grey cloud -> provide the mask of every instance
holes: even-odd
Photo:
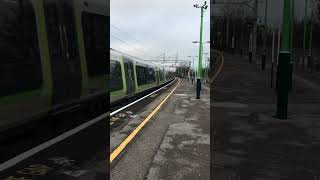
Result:
[[[111,0],[110,5],[110,13],[111,23],[140,41],[138,43],[124,33],[122,33],[111,27],[111,34],[112,34],[127,42],[131,45],[135,44],[140,47],[139,50],[146,51],[145,53],[152,56],[157,56],[166,51],[172,55],[178,51],[180,56],[196,55],[198,52],[198,45],[192,43],[192,41],[199,40],[200,22],[200,10],[193,7],[196,1],[192,0],[152,0],[154,1],[148,0]],[[204,23],[205,21],[204,40],[210,40],[210,15],[209,10],[205,14]],[[123,49],[129,49],[124,44],[112,38],[111,39],[111,47],[116,46]],[[141,53],[132,51],[133,54],[141,57]],[[205,45],[204,50],[209,52],[209,46]],[[199,1],[200,4],[205,1]]]

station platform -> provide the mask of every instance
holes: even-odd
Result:
[[[111,164],[110,177],[112,180],[133,179],[148,179],[152,180],[163,179],[181,179],[185,180],[204,179],[210,179],[210,118],[210,91],[208,87],[203,86],[200,99],[195,99],[196,96],[194,86],[190,81],[178,78],[175,83],[160,94],[156,94],[156,98],[149,104],[143,103],[141,110],[134,112],[133,118],[127,125],[121,126],[112,130],[110,140],[110,152],[112,153],[119,143],[123,141],[124,137],[128,136],[128,132],[132,132],[134,124],[138,124],[154,110],[160,102],[162,102],[171,92],[171,95],[159,110],[141,130],[125,149]]]
[[[294,75],[293,82],[293,90],[289,93],[288,119],[279,119],[275,118],[276,110],[276,93],[275,89],[270,87],[270,78],[271,72],[268,66],[263,72],[259,63],[249,63],[248,58],[224,53],[224,64],[222,70],[219,75],[213,83],[211,89],[211,134],[213,138],[213,142],[211,145],[211,156],[212,154],[211,166],[214,168],[210,177],[216,180],[243,179],[250,180],[264,179],[262,180],[286,179],[290,180],[301,179],[309,180],[319,179],[320,175],[320,159],[319,155],[320,145],[320,113],[319,108],[320,100],[319,85],[300,76]]]

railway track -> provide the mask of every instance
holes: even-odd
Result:
[[[177,81],[176,79],[172,79],[172,80],[150,89],[134,96],[128,97],[128,99],[124,99],[118,103],[112,105],[110,113],[110,117],[108,123],[110,123],[110,130],[113,131],[113,130],[123,126],[131,120],[129,119],[131,119],[136,116],[135,114],[151,104],[155,100],[164,93],[168,89],[174,85]]]
[[[114,102],[110,104],[110,116],[111,116],[116,113],[114,112],[124,107],[129,104],[134,102],[150,94],[151,93],[160,89],[174,81],[176,79],[173,79],[164,83],[151,88],[141,92],[135,94],[130,96],[128,96],[120,100]]]

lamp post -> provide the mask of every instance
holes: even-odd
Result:
[[[210,44],[210,41],[205,41],[207,42],[203,42],[201,46],[202,50],[202,55],[203,57],[203,54],[207,54],[205,53],[203,53],[203,44],[207,44],[205,43]],[[199,41],[194,41],[191,43],[199,43]],[[198,70],[199,70],[199,66],[198,65]],[[201,91],[201,87],[200,85],[200,89]],[[197,55],[197,57],[198,57],[198,56]],[[200,58],[199,57],[199,59],[200,59]],[[201,68],[202,70],[202,67]],[[201,75],[201,77],[202,77],[202,76]],[[201,58],[202,58],[202,57],[201,57]],[[198,71],[198,72],[199,72],[199,71]]]
[[[279,54],[279,61],[277,69],[277,79],[278,83],[277,94],[277,117],[280,119],[287,119],[288,97],[289,88],[290,84],[290,78],[292,71],[290,71],[290,59],[291,55],[290,48],[291,47],[290,43],[292,23],[291,18],[291,6],[292,0],[284,0],[283,3],[283,16],[282,31],[283,33],[281,41],[281,50]]]
[[[205,1],[204,5],[199,6],[198,4],[194,5],[195,8],[200,8],[201,10],[201,15],[200,30],[200,34],[199,51],[199,56],[198,71],[197,84],[197,88],[196,99],[200,99],[201,82],[202,72],[202,52],[203,48],[202,38],[203,22],[203,15],[204,11],[208,8],[207,2]]]

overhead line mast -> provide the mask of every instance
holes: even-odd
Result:
[[[201,9],[200,32],[200,37],[199,50],[199,54],[198,71],[197,84],[197,88],[196,99],[200,99],[201,84],[202,70],[202,60],[203,52],[202,54],[203,48],[202,38],[203,24],[203,15],[204,11],[208,8],[207,2],[205,1],[204,5],[200,6],[197,4],[194,5],[195,8],[199,8]]]

